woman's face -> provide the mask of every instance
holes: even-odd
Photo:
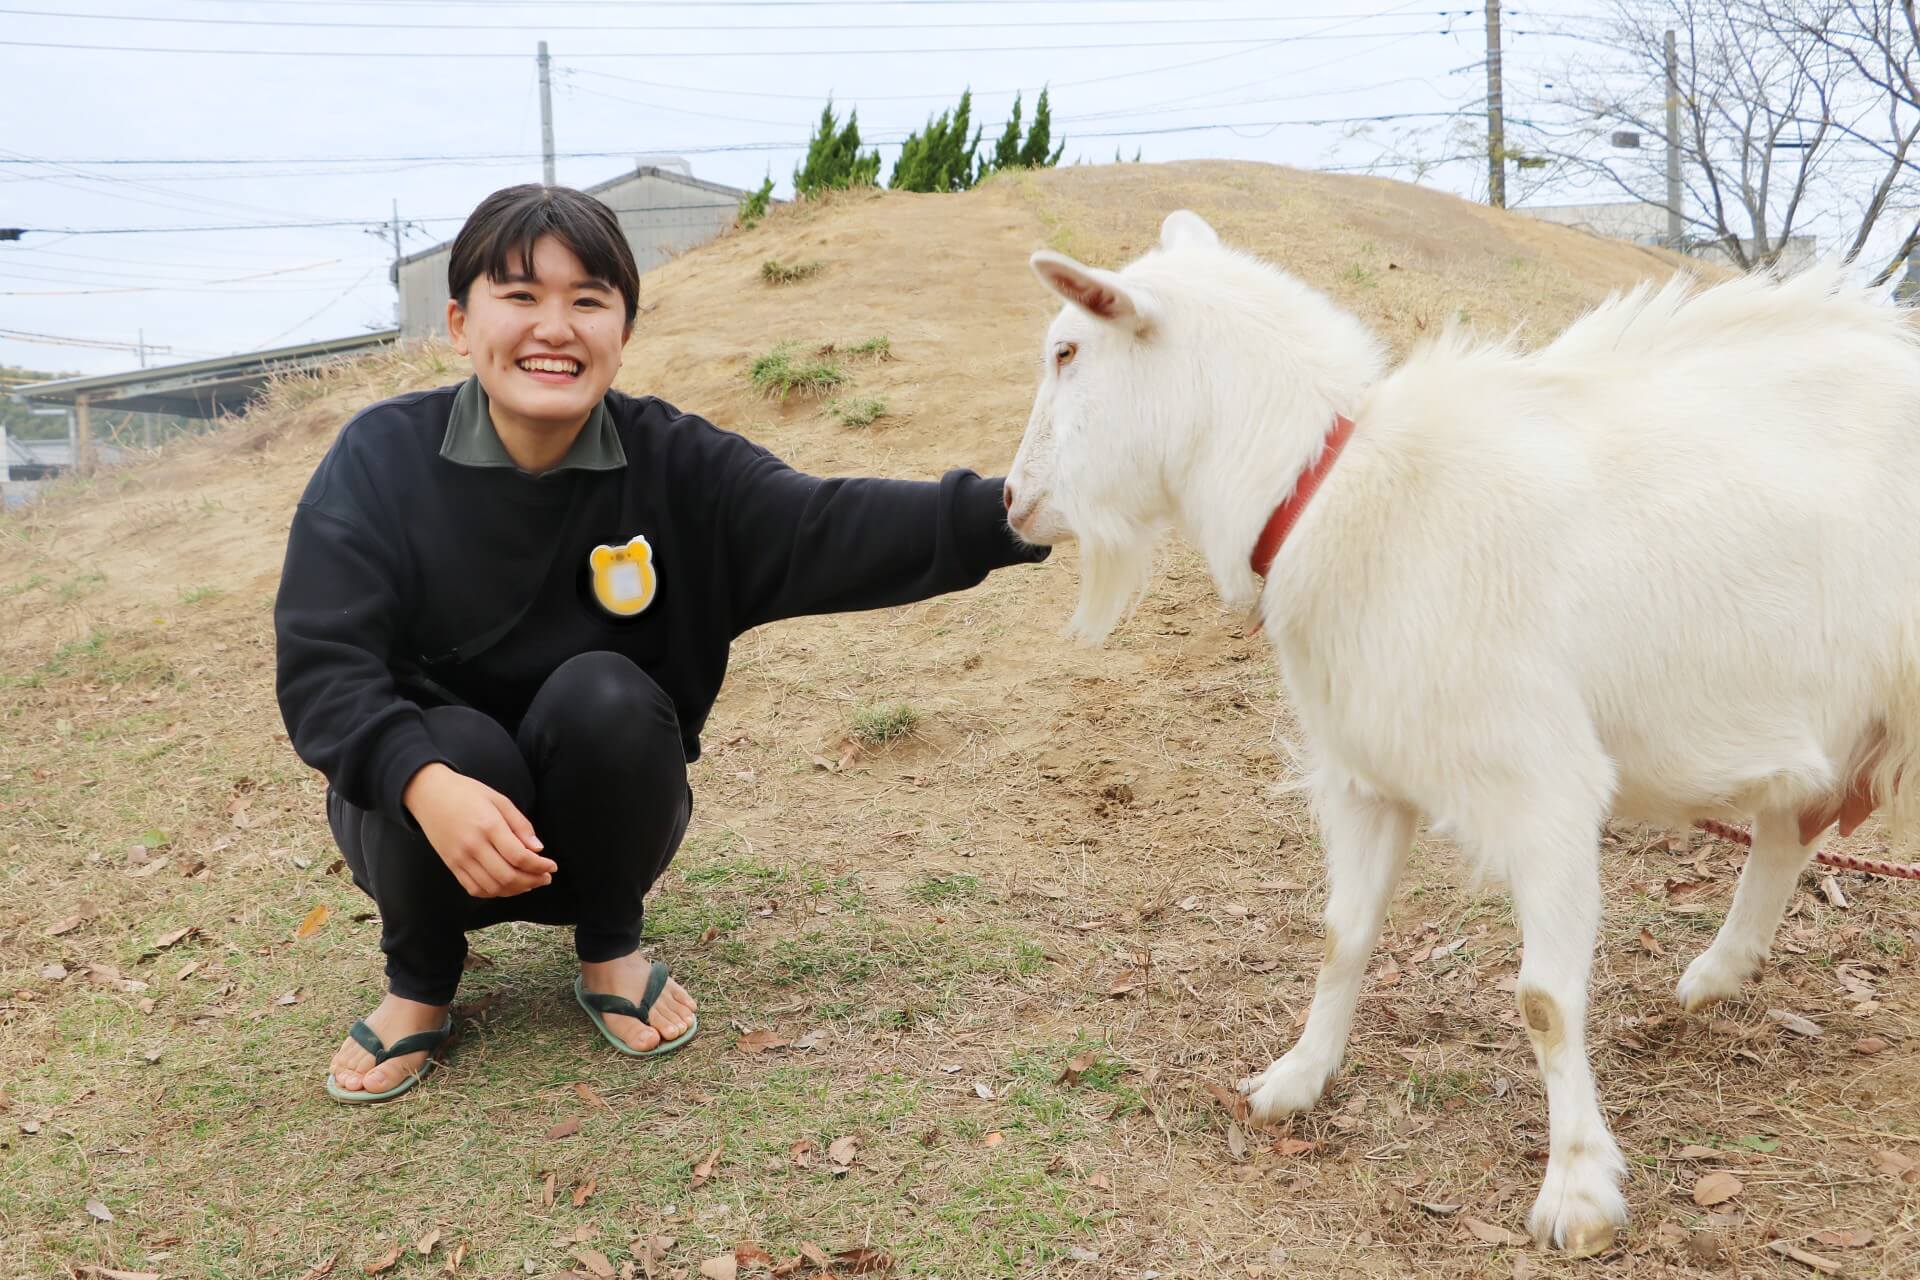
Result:
[[[582,425],[613,382],[628,334],[623,297],[611,282],[593,278],[569,247],[553,236],[543,236],[533,245],[531,277],[477,278],[471,284],[465,308],[450,299],[447,324],[455,350],[469,358],[488,397],[496,428],[541,431],[572,430]]]

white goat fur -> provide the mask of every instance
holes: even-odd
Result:
[[[1526,943],[1520,990],[1553,1118],[1549,1165],[1532,1221],[1536,1235],[1584,1254],[1606,1247],[1626,1213],[1617,1185],[1623,1164],[1598,1108],[1584,1047],[1585,992],[1599,916],[1597,832],[1608,813],[1676,825],[1701,817],[1756,820],[1756,846],[1721,932],[1680,983],[1689,1008],[1731,995],[1757,970],[1812,845],[1802,845],[1795,817],[1834,799],[1863,768],[1890,819],[1911,819],[1920,781],[1920,331],[1820,268],[1784,282],[1753,276],[1702,290],[1680,280],[1608,300],[1537,352],[1443,335],[1383,376],[1381,348],[1358,321],[1302,282],[1220,242],[1198,217],[1169,216],[1158,248],[1117,273],[1039,252],[1034,269],[1068,301],[1049,330],[1049,361],[1009,483],[1014,528],[1035,542],[1079,538],[1084,579],[1073,631],[1103,640],[1146,584],[1154,540],[1169,525],[1196,543],[1229,604],[1257,603],[1304,737],[1330,872],[1327,957],[1307,1027],[1293,1050],[1246,1084],[1261,1116],[1309,1107],[1340,1062],[1361,978],[1419,816],[1454,834],[1479,868],[1510,883]],[[1262,589],[1247,560],[1264,522],[1320,450],[1337,411],[1358,427],[1284,544]]]

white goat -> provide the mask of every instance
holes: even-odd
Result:
[[[1815,839],[1837,818],[1848,828],[1878,804],[1908,818],[1920,756],[1920,335],[1900,316],[1815,271],[1783,283],[1751,277],[1697,292],[1681,281],[1607,301],[1536,353],[1444,336],[1383,377],[1381,348],[1358,321],[1302,282],[1221,242],[1202,218],[1183,210],[1166,218],[1159,247],[1117,273],[1039,251],[1032,267],[1067,302],[1048,330],[1044,376],[1006,490],[1011,524],[1030,542],[1080,541],[1083,579],[1072,631],[1100,642],[1146,586],[1155,539],[1170,525],[1196,543],[1228,604],[1256,604],[1307,742],[1313,798],[1329,864],[1325,959],[1304,1033],[1290,1052],[1241,1085],[1260,1119],[1310,1108],[1341,1061],[1365,967],[1421,815],[1511,887],[1525,946],[1517,997],[1549,1098],[1551,1155],[1530,1222],[1536,1238],[1583,1255],[1607,1248],[1626,1218],[1622,1157],[1599,1108],[1584,1041],[1589,971],[1600,917],[1597,836],[1608,813],[1677,825],[1701,817],[1755,820],[1755,845],[1722,929],[1678,984],[1688,1010],[1731,996],[1757,971]],[[1305,472],[1332,459],[1261,583],[1249,553]],[[1328,441],[1338,414],[1357,424],[1343,450]]]

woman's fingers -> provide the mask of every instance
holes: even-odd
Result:
[[[544,847],[529,821],[513,803],[504,795],[494,791],[491,797],[503,820],[525,848],[537,855]],[[550,872],[557,869],[556,865],[544,858],[538,858],[542,870]]]
[[[504,823],[496,819],[483,833],[490,842],[485,851],[486,860],[500,886],[500,896],[507,896],[522,893],[550,882],[551,876],[544,868],[551,865],[544,859],[527,851],[515,834]]]

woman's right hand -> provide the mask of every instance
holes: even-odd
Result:
[[[539,853],[543,846],[527,819],[508,798],[488,786],[436,762],[416,772],[403,793],[403,802],[433,847],[469,895],[478,899],[514,896],[550,883],[557,864]]]

